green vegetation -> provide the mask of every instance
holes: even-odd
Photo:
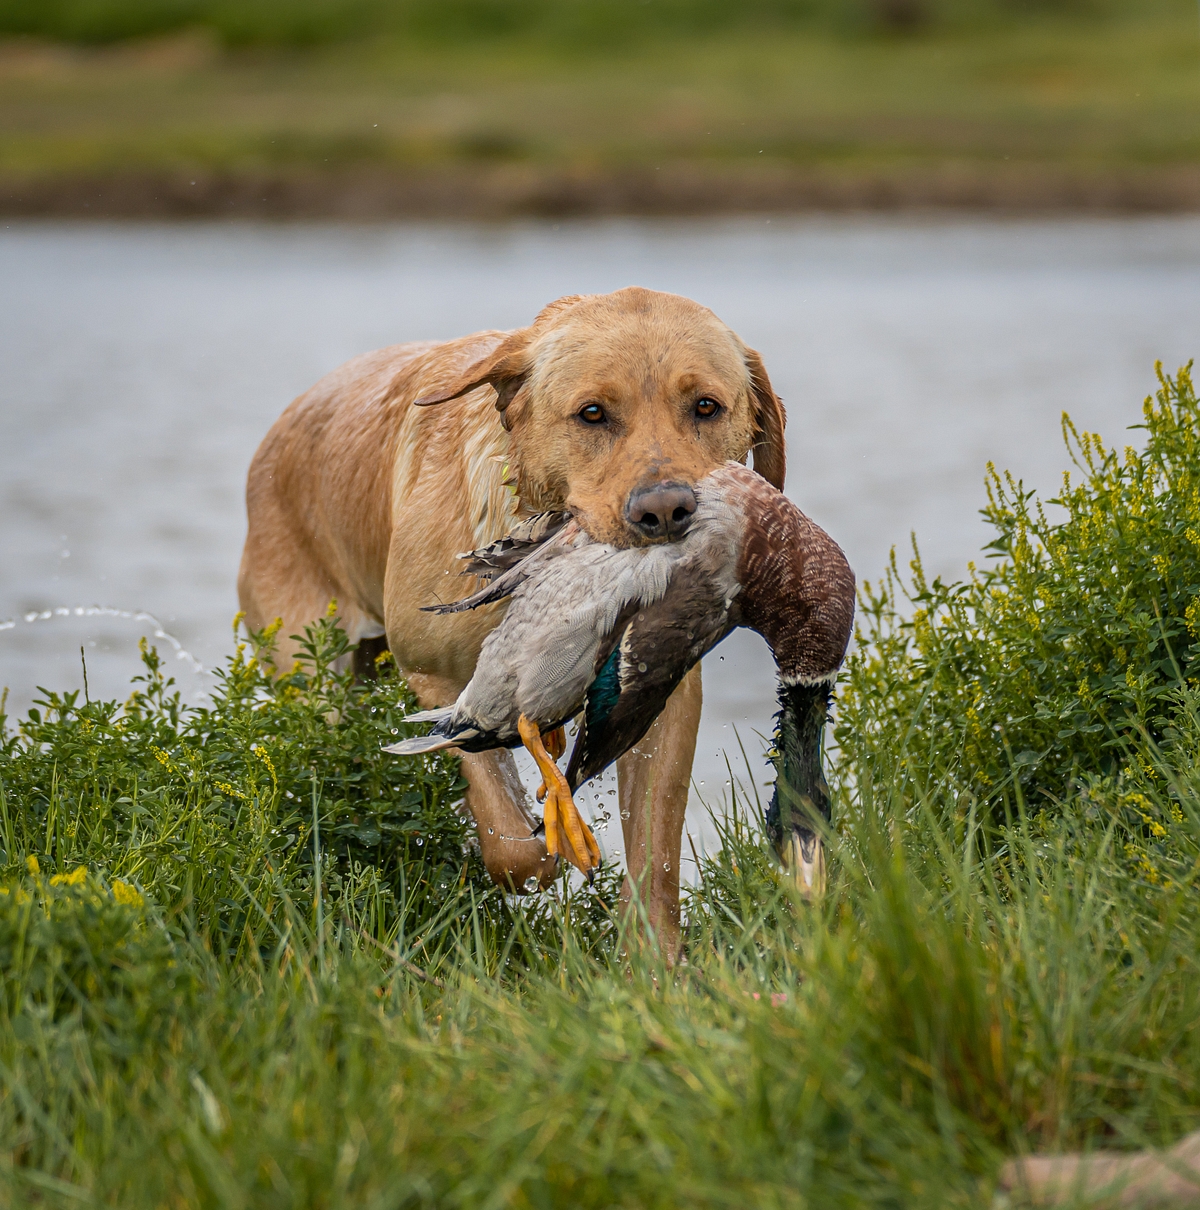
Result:
[[[962,25],[1059,12],[1075,17],[1103,17],[1135,7],[1121,0],[746,0],[734,6],[719,0],[357,0],[0,0],[0,32],[37,35],[84,42],[105,42],[195,28],[210,29],[229,44],[309,45],[388,34],[429,42],[493,41],[527,36],[577,48],[624,44],[647,35],[675,35],[743,28],[776,29],[819,24],[850,30],[909,29],[929,24]]]
[[[1096,204],[1166,208],[1195,204],[1200,122],[1199,22],[1192,0],[1146,2],[966,0],[902,36],[872,31],[871,21],[810,19],[803,4],[643,3],[478,5],[517,23],[507,32],[448,3],[289,6],[276,3],[77,4],[0,0],[0,29],[38,33],[0,40],[0,205],[10,212],[372,215],[654,210],[672,212],[918,203],[1074,206]],[[370,11],[410,22],[403,30],[354,18],[352,41],[270,24]],[[872,0],[875,10],[902,10],[910,0]],[[858,11],[849,0],[828,11]]]
[[[306,661],[280,680],[270,677],[270,635],[232,656],[210,707],[182,707],[152,650],[125,706],[51,694],[4,736],[0,760],[0,1188],[5,1204],[160,1206],[975,1206],[987,1204],[1000,1156],[1028,1148],[1169,1141],[1195,1126],[1200,1106],[1200,768],[1200,694],[1192,680],[1200,497],[1194,484],[1200,408],[1185,370],[1146,405],[1146,448],[1117,455],[1067,428],[1082,471],[1052,523],[1020,486],[993,477],[994,564],[957,587],[926,583],[916,562],[909,588],[919,612],[907,622],[895,611],[898,571],[867,597],[861,639],[840,687],[830,894],[819,908],[795,901],[763,846],[758,802],[736,808],[686,905],[687,962],[670,969],[616,911],[615,879],[516,902],[486,886],[453,805],[461,787],[452,761],[400,762],[381,756],[409,699],[394,677],[364,689],[333,669],[345,643],[329,618],[310,632]]]
[[[1111,788],[1138,802],[1149,792],[1161,804],[1170,800],[1170,770],[1189,760],[1198,740],[1195,688],[1200,670],[1200,410],[1189,371],[1162,378],[1160,392],[1144,406],[1145,448],[1107,449],[1095,434],[1079,434],[1064,416],[1064,437],[1082,480],[1065,475],[1062,492],[1044,507],[1022,484],[989,468],[987,520],[996,533],[986,552],[1000,563],[976,569],[965,583],[928,582],[915,547],[908,584],[894,565],[878,589],[866,592],[861,652],[854,657],[840,705],[839,733],[854,764],[894,785],[899,779],[959,802],[959,813],[977,809],[1011,815],[1023,797],[1033,809],[1052,809],[1082,781]],[[894,743],[898,732],[908,736],[902,749]],[[901,596],[915,608],[900,610]]]

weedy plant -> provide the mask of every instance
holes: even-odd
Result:
[[[462,807],[463,783],[455,760],[438,755],[400,762],[381,750],[406,731],[403,716],[415,708],[413,696],[384,659],[378,681],[358,684],[346,666],[347,642],[332,605],[329,615],[305,632],[301,659],[281,676],[275,665],[273,628],[240,645],[219,674],[210,702],[197,708],[183,705],[155,650],[142,641],[143,668],[126,703],[81,701],[81,694],[46,692],[24,720],[0,737],[0,863],[12,873],[31,860],[60,876],[83,868],[109,880],[125,880],[222,957],[243,957],[247,946],[273,945],[305,916],[310,929],[366,935],[379,945],[419,946],[432,959],[440,933],[474,903],[484,928],[508,928],[512,910],[482,869]]]
[[[183,707],[153,654],[124,707],[48,693],[0,749],[4,874],[0,891],[0,1204],[69,1206],[928,1207],[988,1205],[1000,1157],[1031,1148],[1164,1143],[1195,1127],[1200,1103],[1200,768],[1192,638],[1197,404],[1185,371],[1146,407],[1146,448],[1117,457],[1088,436],[1075,439],[1085,479],[1063,490],[1062,518],[1050,521],[1017,483],[992,477],[997,562],[962,585],[928,584],[914,568],[915,617],[900,614],[898,573],[867,599],[864,625],[841,692],[829,893],[821,905],[799,902],[762,843],[761,803],[735,800],[686,900],[686,960],[672,965],[646,941],[640,913],[618,911],[612,871],[593,889],[510,901],[487,885],[454,807],[462,788],[453,761],[391,762],[378,750],[402,730],[407,691],[395,677],[364,687],[335,670],[346,646],[331,617],[311,630],[302,666],[272,676],[270,634],[234,654],[206,708]]]
[[[463,789],[454,764],[437,758],[403,764],[388,760],[379,750],[398,733],[412,698],[398,678],[385,678],[364,703],[365,690],[334,670],[347,642],[331,615],[307,632],[304,662],[282,678],[275,677],[272,633],[260,635],[251,653],[243,643],[219,674],[211,703],[194,708],[183,705],[155,650],[142,643],[143,671],[126,703],[82,701],[79,693],[47,693],[1,744],[0,839],[9,870],[33,858],[50,871],[84,868],[135,884],[159,906],[195,927],[214,951],[236,956],[264,924],[285,929],[292,904],[313,904],[317,884],[349,924],[382,939],[403,901],[409,920],[426,921],[449,891],[484,885],[465,845],[466,827],[453,808]]]
[[[907,580],[894,561],[883,580],[863,593],[857,644],[839,693],[837,740],[843,774],[852,778],[868,776],[952,803],[959,819],[971,811],[1002,821],[1024,804],[1032,812],[1049,811],[1086,786],[1113,785],[1155,840],[1180,819],[1180,807],[1172,801],[1171,767],[1193,750],[1200,637],[1200,413],[1189,367],[1171,379],[1159,369],[1160,389],[1143,407],[1144,448],[1111,449],[1063,419],[1064,439],[1080,478],[1065,474],[1061,493],[1044,504],[1018,481],[989,467],[986,519],[996,533],[985,552],[997,562],[971,567],[967,580],[948,583],[926,577],[916,545]]]

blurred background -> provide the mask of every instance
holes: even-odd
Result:
[[[1175,209],[1200,199],[1197,54],[1200,14],[1191,0],[0,0],[0,209],[12,213],[194,214],[379,217],[696,213],[823,207],[963,206]]]
[[[977,515],[989,459],[1052,496],[1067,462],[1058,431],[1063,410],[1118,445],[1130,441],[1159,358],[1174,370],[1200,347],[1200,12],[1191,0],[343,0],[0,0],[0,676],[12,710],[27,708],[42,686],[80,688],[84,652],[92,695],[125,695],[140,635],[156,633],[193,701],[230,645],[246,468],[260,438],[290,399],[353,354],[389,343],[521,325],[554,296],[639,284],[696,297],[759,349],[789,410],[789,493],[843,544],[861,578],[878,579],[894,546],[904,562],[915,530],[932,572],[960,577],[986,537]],[[739,634],[709,658],[692,830],[700,845],[708,834],[700,799],[719,806],[729,778],[725,755],[746,782],[768,780],[761,756],[773,709],[771,661],[757,638]]]

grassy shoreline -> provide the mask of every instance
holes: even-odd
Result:
[[[139,171],[0,179],[0,216],[12,218],[154,220],[224,219],[241,220],[325,220],[363,222],[430,219],[493,220],[524,218],[733,216],[743,214],[937,212],[988,215],[1118,215],[1194,213],[1200,211],[1200,166],[1072,171],[1045,165],[1006,165],[1002,168],[950,163],[942,167],[874,171],[714,170],[702,165],[673,166],[667,171],[558,172],[544,169],[497,170],[489,166],[419,171],[349,170],[339,172],[271,171],[214,172],[198,169],[158,173]]]
[[[980,30],[933,30],[907,38],[851,37],[804,29],[650,39],[614,50],[573,53],[527,41],[420,47],[388,39],[304,50],[226,49],[198,31],[96,49],[19,38],[0,42],[0,210],[7,214],[214,215],[365,217],[597,213],[721,213],[768,210],[915,207],[1031,209],[1181,210],[1200,205],[1200,29],[1189,6],[1096,22],[1046,18]]]
[[[926,581],[918,561],[863,591],[860,640],[839,685],[829,894],[819,906],[799,902],[769,856],[756,802],[735,808],[686,903],[686,961],[670,967],[617,906],[615,870],[595,886],[514,900],[489,887],[455,806],[461,787],[455,763],[438,754],[420,764],[383,757],[411,698],[393,676],[364,688],[333,670],[346,642],[329,616],[313,630],[304,663],[273,678],[269,637],[229,658],[209,706],[182,707],[151,648],[126,704],[51,694],[0,736],[0,1204],[243,1207],[969,1207],[989,1204],[1003,1156],[1036,1150],[1171,1144],[1200,1118],[1200,405],[1185,369],[1145,403],[1145,445],[1120,451],[1068,430],[1079,473],[1062,491],[1063,520],[1047,522],[1036,499],[1002,475],[991,478],[992,560],[959,584]]]

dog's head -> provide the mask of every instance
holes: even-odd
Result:
[[[489,353],[440,390],[415,401],[418,407],[441,403],[490,384],[504,426],[512,435],[513,463],[522,500],[533,509],[568,507],[594,538],[620,546],[675,539],[685,531],[696,508],[694,484],[727,459],[743,461],[752,450],[755,470],[781,489],[785,465],[783,407],[773,391],[760,358],[708,309],[682,297],[631,287],[608,295],[569,296],[547,306],[529,327],[512,332]]]

